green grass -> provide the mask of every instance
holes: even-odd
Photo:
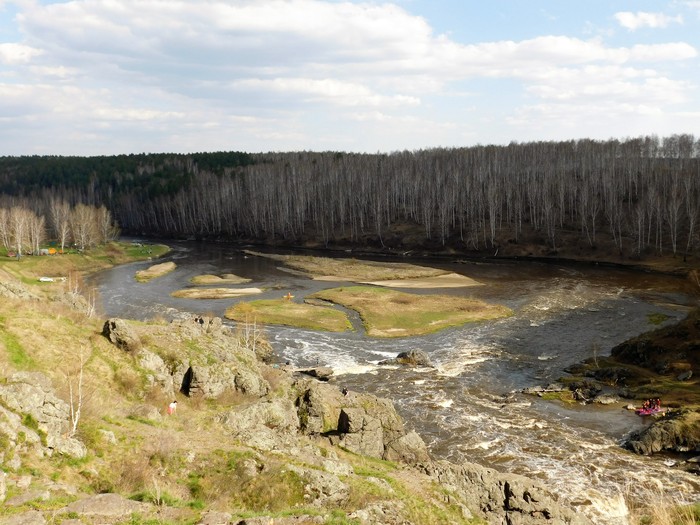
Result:
[[[669,316],[665,314],[661,313],[649,313],[651,314],[647,314],[647,319],[649,324],[656,325],[660,325],[670,318],[669,317]]]
[[[10,362],[13,366],[19,369],[30,369],[35,367],[35,364],[33,360],[26,351],[18,339],[12,334],[4,330],[4,325],[5,319],[0,316],[0,341],[4,346]]]
[[[282,467],[272,467],[253,478],[243,483],[239,490],[232,495],[235,502],[242,507],[260,512],[280,512],[290,508],[303,506],[304,502],[304,480],[297,474]]]
[[[398,337],[422,335],[465,324],[508,316],[512,313],[508,308],[498,305],[493,305],[473,299],[448,295],[426,295],[412,294],[379,287],[365,286],[351,286],[324,290],[316,293],[309,297],[326,300],[358,311],[369,336],[380,337]]]
[[[226,311],[225,317],[240,322],[249,322],[253,320],[258,323],[290,326],[334,332],[341,332],[351,330],[352,326],[345,313],[334,308],[294,302],[286,299],[273,299],[237,303]]]

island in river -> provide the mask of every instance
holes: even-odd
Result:
[[[511,315],[510,309],[465,296],[461,297],[435,294],[417,294],[398,291],[389,288],[431,289],[436,288],[468,288],[480,284],[471,278],[442,270],[406,263],[391,263],[293,255],[276,255],[248,252],[254,255],[271,258],[296,271],[318,280],[360,283],[365,286],[349,286],[323,290],[302,298],[304,304],[293,302],[291,296],[277,300],[265,300],[237,303],[226,311],[226,317],[236,321],[249,321],[253,319],[264,324],[281,324],[290,326],[335,331],[351,330],[352,325],[344,312],[332,306],[339,305],[358,312],[368,335],[374,337],[401,337],[421,335],[468,323],[492,320]]]

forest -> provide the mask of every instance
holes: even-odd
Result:
[[[684,134],[665,137],[647,136],[625,139],[534,142],[370,154],[334,152],[148,154],[101,157],[0,157],[0,207],[24,206],[48,217],[53,203],[58,199],[71,205],[105,206],[124,233],[166,237],[250,241],[301,246],[342,247],[364,246],[401,251],[419,249],[498,253],[498,249],[527,252],[526,246],[538,245],[549,255],[572,249],[593,251],[604,248],[626,257],[642,257],[649,254],[693,255],[700,242],[697,224],[700,217],[700,139]]]

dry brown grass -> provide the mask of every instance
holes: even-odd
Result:
[[[368,335],[378,337],[399,337],[420,335],[471,322],[491,320],[510,315],[511,311],[504,306],[488,304],[482,301],[456,296],[411,294],[376,287],[358,286],[347,287],[324,290],[316,293],[312,297],[330,301],[358,311],[366,328]]]
[[[389,263],[370,261],[362,261],[354,259],[329,258],[297,255],[278,255],[253,252],[246,252],[251,254],[268,258],[282,262],[286,266],[304,272],[313,277],[331,280],[361,282],[383,280],[417,279],[445,275],[450,272],[433,268],[424,267],[406,263]]]
[[[648,486],[646,487],[635,487],[635,493],[627,495],[629,511],[629,525],[700,525],[700,503],[689,504],[664,492],[661,486]]]
[[[202,286],[207,285],[241,284],[243,284],[251,281],[251,279],[245,278],[232,274],[224,274],[220,276],[208,274],[198,275],[194,277],[189,281],[193,284]]]
[[[235,298],[248,295],[252,295],[262,293],[263,290],[259,288],[242,288],[238,289],[234,288],[188,288],[175,291],[171,293],[172,297],[194,299],[218,299]]]
[[[162,263],[151,266],[145,270],[141,270],[136,272],[135,277],[138,282],[147,282],[155,278],[157,278],[167,274],[175,270],[176,266],[174,262],[170,261],[168,262]]]
[[[252,320],[259,323],[283,325],[337,332],[349,330],[351,326],[347,316],[342,312],[333,308],[295,302],[284,299],[274,299],[238,303],[226,310],[225,317],[240,322],[248,322]]]

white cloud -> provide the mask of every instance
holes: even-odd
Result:
[[[17,43],[0,43],[0,63],[10,65],[14,65],[28,63],[35,57],[41,54],[41,50],[25,45]]]
[[[653,28],[665,28],[673,23],[682,24],[683,20],[682,15],[670,16],[663,13],[643,12],[619,12],[614,15],[619,24],[630,31],[634,31],[640,28],[646,27]]]
[[[165,151],[171,142],[187,150],[224,149],[233,136],[244,142],[229,144],[234,148],[266,139],[279,141],[273,147],[312,147],[323,125],[325,137],[339,146],[365,141],[433,140],[469,136],[487,112],[494,123],[513,113],[518,104],[526,104],[511,121],[551,114],[587,118],[564,106],[579,107],[607,122],[604,112],[619,108],[643,108],[647,115],[687,101],[696,87],[679,72],[699,56],[696,48],[684,41],[660,42],[638,32],[612,46],[606,37],[585,39],[570,35],[542,35],[519,40],[457,41],[454,36],[436,33],[426,20],[390,3],[310,0],[76,0],[54,3],[30,1],[19,3],[17,21],[22,43],[0,44],[0,79],[16,81],[28,95],[18,105],[40,118],[65,120],[91,141],[97,140],[101,129],[127,129],[140,138],[144,129],[157,130]],[[682,22],[681,18],[652,13],[617,13],[618,21],[629,29]],[[486,98],[499,101],[487,111],[481,104]],[[469,93],[468,103],[458,94]],[[450,125],[439,126],[441,117]]]
[[[248,79],[234,82],[233,87],[238,89],[271,91],[291,95],[298,95],[311,101],[327,101],[343,106],[357,106],[361,105],[370,106],[414,106],[420,104],[420,100],[415,97],[403,95],[384,96],[373,92],[361,84],[340,81],[333,79],[322,79],[318,80],[305,78],[277,78],[269,80],[257,79]]]

